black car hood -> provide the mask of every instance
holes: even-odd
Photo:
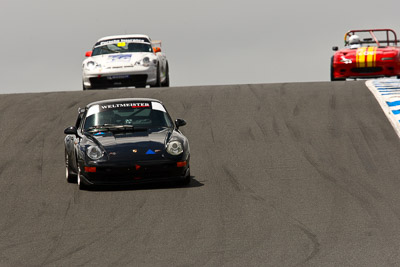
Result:
[[[115,161],[147,160],[152,159],[162,159],[165,151],[165,147],[174,129],[166,128],[155,128],[144,131],[136,131],[114,132],[108,131],[95,133],[92,135],[104,149],[110,161]]]

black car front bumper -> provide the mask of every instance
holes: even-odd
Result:
[[[186,160],[186,166],[178,167],[176,161],[165,160],[161,161],[137,162],[129,164],[92,164],[89,166],[81,166],[81,181],[88,185],[114,185],[137,184],[152,182],[171,181],[177,180],[175,181],[183,180],[190,175],[189,162]]]

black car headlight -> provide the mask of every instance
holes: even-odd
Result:
[[[97,146],[96,145],[92,145],[87,148],[86,153],[89,158],[93,160],[97,160],[101,158],[104,154],[102,150]]]
[[[171,155],[175,155],[173,156],[180,155],[182,152],[183,154],[183,147],[181,143],[182,142],[176,141],[170,141],[167,145],[166,151]]]

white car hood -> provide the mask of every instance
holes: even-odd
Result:
[[[103,68],[106,67],[127,66],[131,66],[135,65],[136,62],[141,61],[145,56],[149,57],[151,61],[152,60],[154,56],[154,54],[146,52],[147,53],[122,53],[110,54],[95,56],[86,59],[85,62],[90,61],[94,61],[98,64],[100,64]]]

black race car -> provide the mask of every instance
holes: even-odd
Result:
[[[86,189],[93,185],[119,185],[143,183],[153,181],[176,180],[183,184],[189,184],[191,179],[189,162],[190,158],[190,150],[187,138],[179,131],[179,127],[186,125],[185,120],[177,119],[174,124],[164,106],[159,100],[139,98],[125,98],[99,101],[88,104],[85,108],[80,108],[78,117],[75,125],[65,129],[65,154],[66,180],[71,183],[77,182],[80,189]]]

